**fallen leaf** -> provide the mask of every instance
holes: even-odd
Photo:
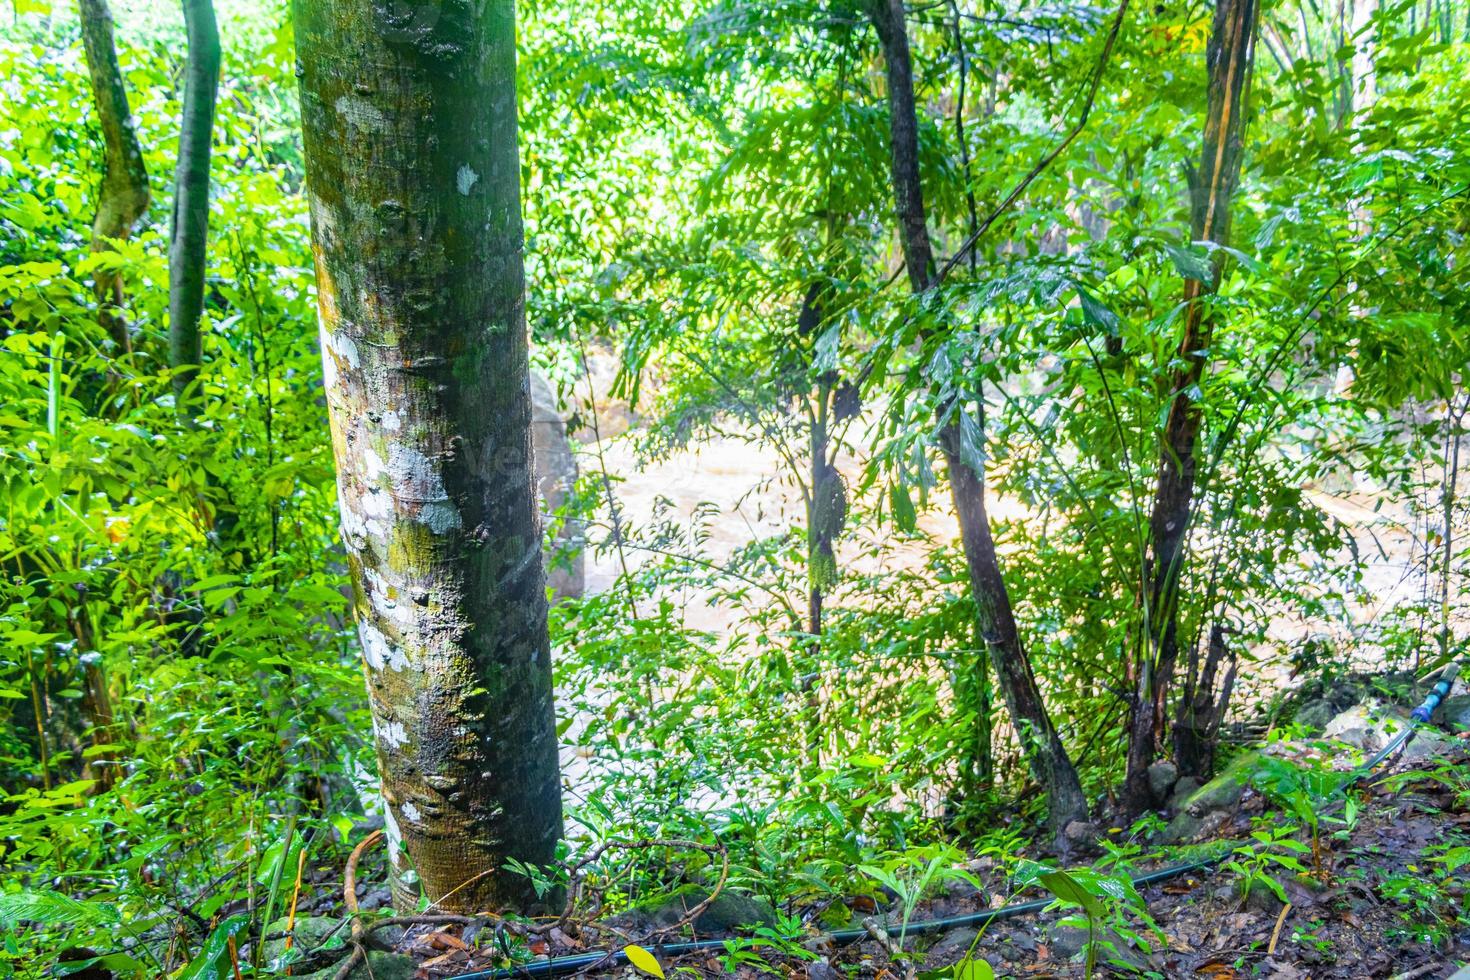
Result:
[[[643,947],[635,945],[629,945],[624,947],[623,951],[630,963],[639,971],[663,980],[665,976],[663,969],[653,954]]]

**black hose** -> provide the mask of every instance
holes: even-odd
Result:
[[[459,975],[455,980],[511,980],[515,978],[544,978],[560,976],[589,968],[627,964],[627,956],[621,949],[545,959],[512,967],[478,971]],[[1054,904],[1054,899],[1048,898],[1012,904],[971,914],[908,923],[904,935],[918,935],[964,927],[981,927],[996,922],[1041,912]],[[1449,690],[1459,670],[1458,665],[1451,665],[1425,701],[1412,713],[1409,723],[1388,745],[1359,769],[1347,785],[1354,785],[1412,738],[1420,725],[1428,721]],[[1193,872],[1211,869],[1224,859],[1223,855],[1184,863],[1131,878],[1132,885],[1136,889],[1178,878]],[[727,949],[727,938],[653,945],[650,949],[669,957],[697,952]],[[870,936],[868,929],[835,930],[824,937],[835,945],[847,945]],[[790,937],[793,943],[803,937]]]
[[[512,978],[540,978],[560,976],[591,967],[622,965],[627,963],[626,954],[619,949],[602,952],[579,954],[536,961],[512,967],[480,971],[458,975],[455,980],[508,980]],[[904,935],[919,935],[962,927],[977,927],[1012,918],[1038,913],[1054,904],[1055,899],[1045,898],[1014,904],[970,914],[909,923]],[[1137,888],[1159,883],[1212,867],[1220,858],[1185,863],[1134,877],[1131,884]],[[670,957],[704,951],[726,951],[728,938],[650,945],[650,951]],[[847,945],[870,936],[868,929],[857,928],[833,931],[822,936],[836,946]],[[799,941],[800,937],[792,937],[790,941]]]

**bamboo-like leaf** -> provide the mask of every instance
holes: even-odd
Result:
[[[112,904],[79,900],[54,891],[40,890],[0,895],[0,920],[7,919],[54,925],[81,927],[104,927],[116,925],[122,920],[118,911]]]

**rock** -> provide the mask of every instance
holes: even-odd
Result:
[[[1071,844],[1080,846],[1093,844],[1099,835],[1099,829],[1097,825],[1088,821],[1075,820],[1068,823],[1063,831],[1063,838]]]
[[[1327,724],[1322,733],[1325,738],[1330,738],[1369,753],[1381,750],[1391,736],[1402,728],[1403,722],[1390,723],[1383,715],[1378,705],[1373,702],[1366,702],[1352,707],[1338,714]]]
[[[1315,731],[1320,731],[1338,714],[1338,708],[1329,700],[1324,698],[1308,701],[1298,708],[1292,720],[1297,724]]]
[[[1385,710],[1375,702],[1369,701],[1346,710],[1333,719],[1323,731],[1323,738],[1330,738],[1359,749],[1367,755],[1381,750],[1410,723],[1408,718]],[[1446,754],[1457,742],[1426,726],[1421,728],[1403,749],[1401,760],[1408,762],[1419,762]]]
[[[418,969],[419,962],[411,956],[378,951],[369,951],[366,963],[359,963],[345,980],[412,980]],[[335,963],[326,968],[313,973],[302,975],[300,980],[334,980],[341,964]]]
[[[1200,780],[1190,776],[1180,777],[1174,786],[1168,804],[1169,809],[1177,812],[1203,785]]]
[[[1283,902],[1271,887],[1263,881],[1258,880],[1253,882],[1244,896],[1242,904],[1246,910],[1258,912],[1268,916],[1276,916],[1284,906]],[[1235,894],[1239,895],[1239,889]]]
[[[775,925],[775,912],[766,902],[725,888],[693,923],[696,933],[734,932],[744,926],[761,925]],[[633,917],[632,921],[643,920],[654,927],[666,927],[678,922],[709,896],[710,890],[698,885],[687,885],[670,894],[658,897],[635,906],[614,921],[614,925],[626,917]]]
[[[976,928],[962,927],[945,932],[926,952],[923,963],[925,970],[949,967],[966,958],[975,944],[979,933]]]
[[[1151,764],[1146,771],[1152,797],[1157,801],[1168,800],[1170,791],[1178,780],[1179,775],[1177,766],[1166,760],[1160,760]]]
[[[812,962],[807,965],[808,980],[841,980],[842,975],[824,958]]]
[[[1109,929],[1099,928],[1096,935],[1096,959],[1099,964],[1115,961],[1125,964],[1133,970],[1145,970],[1148,965],[1147,955]],[[1047,938],[1053,956],[1057,959],[1066,961],[1082,956],[1090,936],[1089,929],[1069,925],[1053,924],[1047,928]]]
[[[359,908],[364,911],[371,911],[383,908],[389,908],[392,904],[392,898],[391,889],[385,886],[366,890],[364,895],[359,898]]]
[[[1443,704],[1435,717],[1442,724],[1449,726],[1454,731],[1462,731],[1470,728],[1470,695],[1448,698]]]
[[[574,403],[569,435],[579,443],[593,445],[598,439],[609,440],[626,432],[641,422],[641,416],[621,394],[628,387],[625,372],[626,363],[621,352],[592,340],[587,347],[581,366],[582,372],[576,377],[569,397]]]
[[[1177,814],[1164,831],[1163,840],[1169,843],[1187,842],[1217,829],[1225,823],[1242,798],[1249,775],[1259,761],[1259,752],[1245,752],[1235,758],[1225,771],[1178,804]]]
[[[532,409],[532,438],[537,484],[544,524],[552,527],[556,513],[571,497],[578,475],[577,463],[555,395],[547,381],[533,371],[530,378]],[[580,530],[562,523],[553,528],[554,533],[546,554],[547,582],[556,597],[581,597],[585,586],[584,537]]]
[[[302,967],[315,968],[342,955],[342,945],[335,945],[328,949],[320,948],[336,940],[344,943],[348,933],[348,926],[339,918],[328,916],[298,916],[294,922],[292,952],[304,958],[295,962],[293,973],[302,973]],[[289,920],[283,917],[269,924],[265,932],[266,936],[278,935],[282,937],[266,940],[263,951],[265,963],[269,964],[280,959],[285,953],[285,934]]]

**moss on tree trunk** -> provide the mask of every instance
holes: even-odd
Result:
[[[562,825],[540,529],[534,498],[516,117],[514,15],[512,0],[396,5],[356,0],[298,0],[295,13],[307,172],[317,269],[322,351],[340,494],[343,539],[348,551],[381,771],[397,904],[406,910],[418,896],[414,881],[445,911],[528,904],[530,882],[503,869],[508,858],[539,865],[551,862]]]

